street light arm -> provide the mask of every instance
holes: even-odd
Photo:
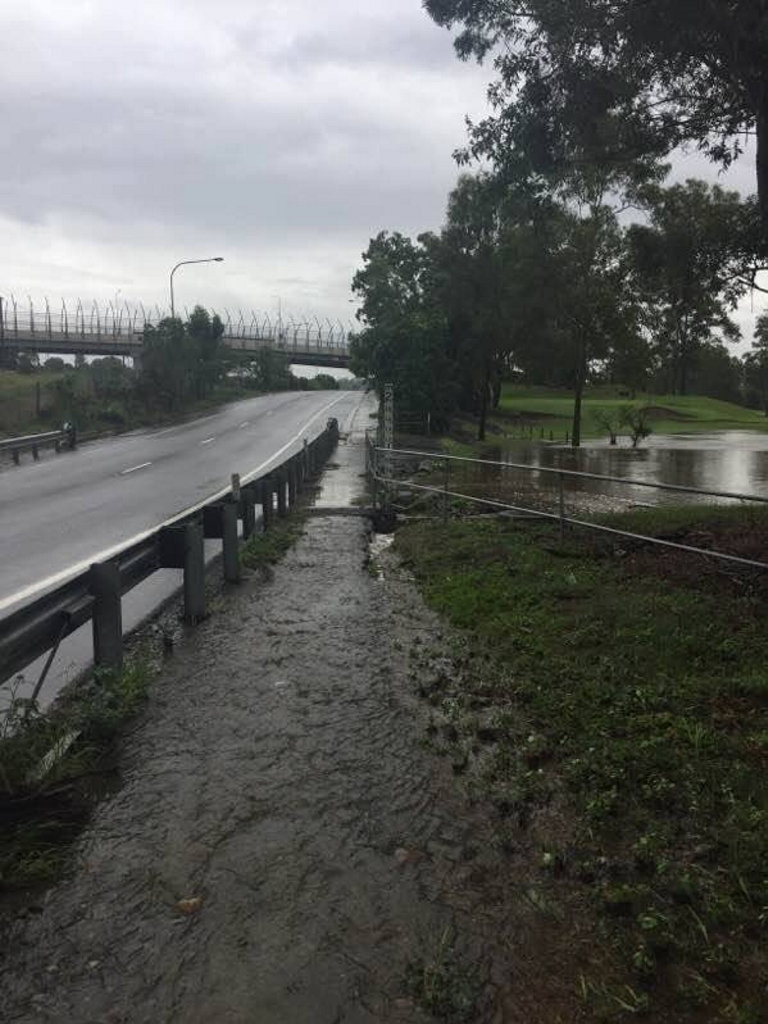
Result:
[[[212,258],[185,260],[179,261],[171,270],[169,279],[171,310],[171,317],[175,319],[174,293],[173,290],[173,278],[176,271],[180,267],[184,265],[214,262],[224,262],[224,257],[214,257]]]

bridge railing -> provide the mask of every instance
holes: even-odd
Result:
[[[232,485],[199,505],[175,517],[112,552],[109,558],[73,575],[62,584],[31,599],[0,620],[0,684],[23,670],[46,652],[51,652],[30,699],[35,701],[62,640],[81,626],[92,621],[94,662],[98,666],[119,668],[122,663],[122,596],[162,567],[183,570],[184,620],[194,624],[206,616],[204,539],[221,539],[224,581],[234,583],[240,581],[239,521],[245,541],[260,529],[268,530],[275,515],[282,516],[290,510],[308,481],[319,472],[338,442],[338,422],[331,418],[323,432],[313,439],[304,442],[303,448],[261,476],[241,481],[234,475]],[[261,505],[261,519],[257,518],[256,506]]]
[[[154,327],[171,314],[164,309],[136,304],[85,304],[81,301],[53,305],[47,300],[36,306],[32,301],[20,302],[13,295],[0,301],[0,343],[39,341],[67,338],[132,341],[139,340],[147,329]],[[219,316],[224,326],[225,340],[260,341],[290,350],[313,348],[346,350],[351,327],[340,320],[286,316],[272,318],[267,314],[225,310],[221,313],[211,309],[211,314]],[[184,316],[188,318],[190,312],[185,309]]]

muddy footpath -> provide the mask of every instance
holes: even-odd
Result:
[[[486,810],[469,804],[449,764],[431,753],[426,743],[428,710],[419,698],[413,651],[446,647],[447,637],[391,554],[380,554],[372,569],[369,521],[320,509],[307,522],[304,536],[268,577],[256,572],[222,594],[206,623],[183,637],[154,684],[148,707],[124,741],[121,788],[99,806],[79,845],[71,874],[4,935],[0,966],[0,1020],[33,1024],[171,1024],[323,1024],[429,1020],[509,1022],[558,1021],[558,979],[546,969],[547,926],[525,898],[524,883],[492,839]],[[363,491],[365,405],[341,425],[344,436],[325,478],[320,506]]]

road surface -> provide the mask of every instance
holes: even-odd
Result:
[[[329,416],[337,417],[342,431],[366,418],[371,406],[359,392],[310,392],[269,395],[230,405],[209,416],[168,428],[140,431],[80,446],[76,452],[47,453],[38,461],[0,471],[0,617],[107,554],[110,550],[227,487],[234,471],[244,476],[281,460],[323,429]],[[91,627],[87,624],[64,639],[38,698],[42,709],[91,662],[92,653]],[[180,570],[165,569],[155,573],[123,598],[123,629],[129,632],[175,592],[182,582]],[[46,662],[44,656],[24,670],[22,684],[12,686],[17,696],[30,696]],[[206,558],[212,558],[220,549],[220,541],[206,541]],[[6,687],[0,687],[0,717],[12,694]]]
[[[7,469],[0,473],[0,615],[42,586],[51,586],[63,579],[74,565],[83,568],[123,543],[227,487],[234,471],[244,476],[300,448],[304,437],[310,438],[322,430],[328,417],[334,414],[341,423],[361,401],[361,392],[301,392],[267,395],[229,405],[204,418],[162,429],[140,431],[83,445],[79,449]]]

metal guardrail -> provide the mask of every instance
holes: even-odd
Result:
[[[21,452],[30,451],[36,461],[39,457],[39,449],[52,446],[58,452],[63,445],[74,448],[74,434],[70,431],[63,429],[62,430],[46,432],[33,435],[27,435],[14,438],[0,439],[0,454],[6,453],[11,455],[15,464],[19,465]]]
[[[395,449],[377,445],[367,438],[367,471],[384,502],[390,502],[393,493],[401,488],[435,495],[441,498],[443,514],[447,519],[449,500],[454,499],[479,504],[500,512],[507,512],[559,523],[562,537],[566,526],[589,530],[701,556],[762,571],[768,570],[768,563],[741,557],[709,548],[702,548],[620,529],[566,515],[565,478],[587,479],[656,490],[768,505],[768,497],[727,491],[711,490],[578,471],[536,466],[522,463],[506,463],[410,449]],[[485,496],[460,492],[450,488],[450,467],[452,463],[493,467],[497,471],[511,470],[549,474],[557,479],[557,512],[513,503]],[[443,486],[431,486],[392,475],[392,461],[402,457],[441,462],[445,469]]]
[[[54,589],[28,602],[0,620],[0,684],[18,673],[47,651],[51,652],[32,696],[36,697],[62,640],[90,620],[93,625],[94,662],[97,666],[120,667],[123,655],[121,598],[160,568],[183,569],[184,619],[195,624],[206,616],[204,539],[221,539],[224,581],[240,581],[238,523],[242,522],[242,537],[247,540],[261,528],[267,531],[276,515],[286,515],[304,486],[321,468],[336,445],[339,436],[337,420],[330,419],[324,431],[311,441],[304,441],[304,448],[260,477],[241,483],[235,475],[232,486],[190,512],[184,512],[136,541],[116,550],[108,560],[93,564]],[[256,506],[261,505],[261,519],[257,519]]]

